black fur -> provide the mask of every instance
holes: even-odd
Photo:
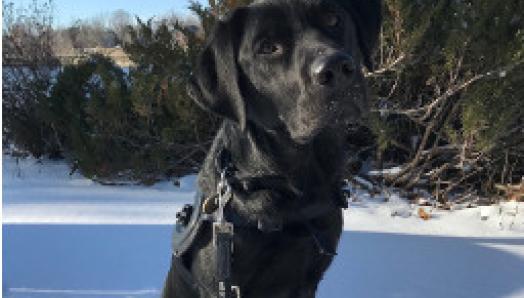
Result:
[[[189,87],[189,93],[200,106],[221,116],[225,119],[199,175],[199,187],[204,194],[211,195],[215,192],[218,176],[214,160],[223,147],[230,151],[240,179],[244,177],[276,176],[281,178],[283,184],[278,188],[265,188],[252,191],[236,191],[228,208],[236,216],[254,223],[261,222],[271,226],[276,223],[291,224],[305,208],[332,204],[340,194],[340,183],[346,153],[347,127],[364,118],[367,110],[367,92],[360,65],[371,67],[370,58],[380,27],[380,0],[267,0],[237,9],[218,24],[202,54]],[[263,232],[254,228],[236,229],[234,242],[233,283],[241,287],[242,297],[314,297],[319,282],[332,260],[331,256],[321,255],[308,230],[299,227],[276,232]],[[213,276],[215,271],[210,229],[205,229],[184,259],[196,279],[214,289]],[[336,248],[342,228],[342,215],[340,209],[333,208],[330,212],[310,222],[323,236],[331,247]],[[163,297],[193,297],[173,266],[166,280]],[[197,297],[208,297],[203,292]]]

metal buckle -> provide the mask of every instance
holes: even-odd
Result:
[[[232,195],[231,191],[231,187],[228,182],[226,178],[226,170],[221,171],[221,176],[220,181],[217,186],[218,205],[217,216],[217,221],[220,222],[225,222],[224,213],[224,209],[226,205],[229,201]]]
[[[224,216],[224,211],[225,207],[231,198],[232,197],[231,188],[226,178],[226,170],[222,170],[220,181],[217,186],[217,197],[218,205],[216,218],[216,222],[213,223],[213,243],[216,248],[217,244],[217,238],[221,235],[227,236],[232,238],[234,230],[233,229],[233,223],[227,222]]]
[[[233,298],[241,298],[241,294],[240,287],[238,286],[232,286],[231,289],[234,294],[235,297]]]

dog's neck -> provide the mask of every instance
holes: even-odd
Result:
[[[238,155],[233,157],[235,166],[239,168],[241,175],[251,176],[264,175],[283,175],[287,178],[294,177],[295,181],[289,181],[296,186],[300,188],[316,179],[331,181],[338,179],[344,165],[344,138],[334,130],[324,132],[315,137],[311,142],[303,145],[297,143],[281,132],[269,131],[250,123],[243,132],[235,123],[225,123],[225,129],[229,142],[223,145]]]

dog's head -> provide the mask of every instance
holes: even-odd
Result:
[[[310,141],[324,129],[329,128],[343,129],[347,124],[358,122],[367,112],[367,98],[362,65],[371,68],[370,57],[375,46],[380,28],[381,16],[381,0],[265,0],[234,10],[224,19],[219,21],[201,55],[194,73],[194,77],[189,85],[189,94],[199,105],[221,116],[234,120],[244,129],[249,122],[266,130],[287,133],[295,142],[303,144]]]

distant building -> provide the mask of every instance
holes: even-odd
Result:
[[[111,59],[119,66],[124,68],[133,66],[134,65],[130,58],[124,51],[121,47],[107,48],[99,47],[94,48],[75,48],[62,52],[56,54],[62,64],[66,65],[71,64],[77,64],[88,59],[90,55],[98,54],[107,57]]]

